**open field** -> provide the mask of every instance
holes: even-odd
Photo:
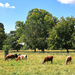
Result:
[[[38,52],[34,53],[33,51],[29,51],[28,49],[28,51],[20,50],[19,52],[13,51],[9,51],[9,54],[13,54],[18,53],[23,54],[27,54],[28,58],[27,56],[27,60],[23,60],[17,61],[15,59],[6,61],[4,61],[4,51],[1,51],[0,49],[0,75],[75,75],[75,53],[74,52],[70,52],[68,55],[65,50],[65,52],[60,52],[62,53],[58,52],[54,53],[56,52],[49,52],[49,51],[44,53],[40,52]],[[50,62],[43,64],[42,63],[43,59],[47,56],[49,55],[53,55],[54,56],[53,63],[52,65],[51,62]],[[72,62],[67,65],[65,65],[66,56],[67,57],[69,55],[73,56],[72,57]]]

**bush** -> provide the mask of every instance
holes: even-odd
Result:
[[[10,45],[3,45],[3,49],[4,51],[8,51],[10,47]]]
[[[11,45],[3,45],[3,49],[5,53],[5,58],[8,53],[10,46]]]

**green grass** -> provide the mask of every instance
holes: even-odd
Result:
[[[33,51],[20,51],[18,52],[14,51],[10,51],[9,54],[19,53],[22,54],[27,54],[28,57],[27,60],[24,60],[16,61],[16,59],[12,60],[4,61],[4,52],[2,51],[0,51],[0,75],[75,75],[75,53],[72,52],[68,54],[66,53],[55,53],[51,52],[53,53],[49,52],[45,53],[39,52],[34,53]],[[47,56],[49,55],[53,55],[54,56],[53,60],[53,64],[50,63],[52,62],[50,62],[43,64],[42,65],[43,59]],[[67,65],[65,65],[65,62],[66,58],[69,54],[70,55],[72,56],[72,60],[71,63],[70,63]]]

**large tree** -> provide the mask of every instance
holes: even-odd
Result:
[[[69,52],[68,49],[71,49],[72,47],[72,40],[71,42],[72,35],[74,32],[75,19],[72,17],[66,17],[66,18],[65,20],[62,16],[61,19],[58,24],[54,27],[52,32],[51,32],[49,37],[48,40],[48,47],[51,49],[57,49],[62,48],[63,49],[67,49],[67,50],[67,54]]]
[[[46,40],[48,36],[48,31],[49,33],[50,29],[54,28],[52,27],[56,25],[55,24],[59,21],[58,20],[57,18],[52,16],[53,15],[45,10],[41,9],[34,8],[36,9],[31,9],[33,10],[29,11],[26,22],[25,23],[25,34],[24,32],[25,36],[25,41],[28,46],[29,44],[29,46],[32,50],[33,48],[36,53],[36,48],[41,49],[42,49],[43,53],[45,48],[46,49],[47,48],[47,44]]]
[[[3,42],[4,41],[6,37],[4,29],[4,26],[1,22],[0,25],[0,50],[2,50]]]

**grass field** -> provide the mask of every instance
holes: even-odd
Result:
[[[18,53],[23,54],[27,54],[28,58],[27,56],[27,60],[24,60],[16,61],[16,59],[5,61],[4,60],[4,51],[1,51],[0,49],[0,75],[75,75],[75,53],[74,52],[70,52],[68,55],[66,52],[60,52],[62,53],[58,52],[54,53],[56,52],[49,52],[49,51],[44,53],[40,52],[33,53],[35,52],[32,51],[28,51],[20,50],[19,52],[13,51],[9,51],[9,54],[13,54]],[[43,59],[47,56],[50,56],[48,55],[53,55],[54,59],[53,57],[53,64],[50,63],[52,62],[50,62],[43,64],[42,63]],[[67,65],[65,65],[65,62],[66,58],[69,54],[70,55],[72,56],[72,60],[71,63],[70,63]]]

